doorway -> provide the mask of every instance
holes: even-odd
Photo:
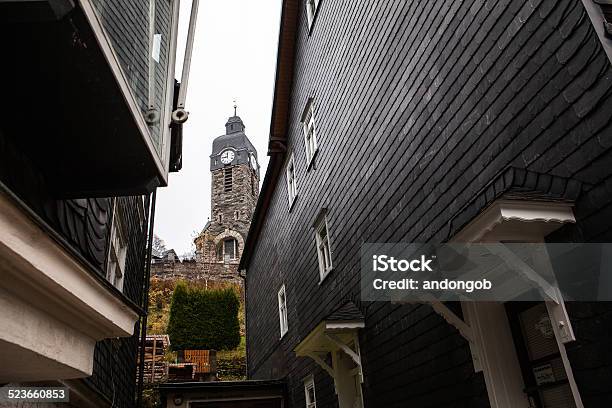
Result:
[[[510,302],[505,305],[525,385],[525,392],[532,408],[576,408],[566,369],[545,303],[541,302]]]

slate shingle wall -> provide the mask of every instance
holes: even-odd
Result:
[[[58,233],[95,268],[96,273],[105,276],[109,237],[112,218],[113,199],[107,198],[65,200],[55,200],[47,190],[44,178],[32,163],[0,133],[0,179],[9,188]],[[94,360],[94,375],[84,381],[111,401],[115,399],[121,407],[131,407],[134,403],[136,376],[137,337],[122,339],[97,342]],[[129,240],[124,285],[124,294],[133,302],[139,305],[142,303],[147,221],[146,214],[139,211],[138,206],[148,207],[148,198],[143,205],[138,203],[141,197],[123,197],[116,199],[119,207],[123,210],[125,226]],[[20,172],[13,171],[19,167]]]
[[[510,166],[585,183],[575,205],[578,224],[558,233],[565,239],[594,240],[610,239],[612,232],[612,69],[580,0],[428,2],[406,1],[355,2],[323,0],[310,36],[303,8],[299,23],[288,141],[296,162],[298,197],[292,212],[288,211],[284,176],[280,179],[247,272],[249,371],[254,379],[288,375],[291,406],[304,406],[302,379],[314,371],[318,399],[326,406],[336,406],[331,379],[307,359],[296,359],[292,349],[328,314],[351,298],[360,308],[368,325],[360,336],[365,372],[364,398],[366,406],[401,407],[408,400],[421,407],[486,407],[488,403],[482,374],[474,374],[467,342],[427,306],[397,306],[359,303],[359,251],[361,242],[448,240],[451,219],[479,203],[472,200]],[[612,364],[606,360],[595,367],[582,367],[580,347],[569,352],[586,406],[612,401],[602,388],[612,377]],[[320,286],[312,223],[322,206],[327,209],[334,270]],[[588,354],[602,352],[606,328],[596,316],[609,316],[611,305],[601,305],[598,314],[588,310],[576,322],[577,343],[589,348]],[[300,118],[309,97],[314,97],[319,152],[313,169],[307,172]],[[289,333],[279,341],[277,290],[286,284],[289,314]]]
[[[98,392],[102,393],[108,400],[115,402],[115,406],[128,408],[134,406],[136,393],[136,377],[139,325],[135,324],[134,336],[129,338],[111,339],[101,341],[96,344],[93,375],[85,380],[88,385]],[[124,294],[137,305],[142,305],[143,288],[146,256],[147,219],[145,214],[138,210],[140,197],[122,197],[116,199],[116,210],[121,211],[124,227],[128,233],[128,243],[124,284]],[[148,204],[148,198],[143,205],[147,208]]]
[[[93,2],[98,12],[103,26],[106,31],[123,70],[142,111],[146,111],[148,107],[149,49],[149,0],[94,0]],[[155,105],[158,110],[164,104],[169,58],[169,38],[171,30],[171,0],[155,0],[155,33],[162,34],[162,45],[160,49],[160,62],[155,64]],[[150,128],[155,142],[159,144],[160,132],[159,126],[155,126]]]

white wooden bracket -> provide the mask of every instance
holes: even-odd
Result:
[[[356,350],[351,349],[348,345],[335,335],[331,333],[326,333],[325,336],[334,344],[352,359],[357,366],[356,369],[358,370],[360,382],[363,382],[363,373],[360,352],[358,343],[358,339],[356,334],[354,334],[353,339],[353,343],[355,346]]]
[[[552,323],[558,331],[561,342],[565,344],[576,340],[574,332],[564,303],[562,294],[558,286],[548,282],[529,265],[525,263],[522,259],[503,245],[492,245],[490,251],[504,260],[505,263],[514,268],[525,278],[535,283],[542,291],[547,299],[545,303]],[[545,271],[549,276],[553,276],[552,268],[550,264],[550,259],[545,251],[535,259],[538,269]]]
[[[329,366],[325,360],[319,356],[317,352],[311,352],[307,354],[310,358],[311,358],[328,373],[331,377],[335,379],[335,374],[333,368]]]
[[[423,295],[423,297],[428,299],[421,299],[425,304],[429,304],[436,313],[442,317],[445,321],[456,329],[457,329],[461,336],[469,342],[471,352],[476,372],[482,371],[482,367],[480,365],[479,346],[475,338],[472,327],[440,301],[435,299],[432,295]],[[398,301],[393,304],[407,304],[411,302],[404,302]]]

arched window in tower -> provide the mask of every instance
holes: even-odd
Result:
[[[224,169],[224,192],[228,192],[232,191],[233,185],[233,175],[232,168],[230,167]]]
[[[217,253],[217,261],[223,261],[227,262],[238,259],[238,241],[234,238],[226,238],[218,243],[216,251]]]

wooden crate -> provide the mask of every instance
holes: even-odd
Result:
[[[187,362],[194,363],[196,366],[196,374],[207,374],[216,372],[216,350],[184,350],[184,361]]]

